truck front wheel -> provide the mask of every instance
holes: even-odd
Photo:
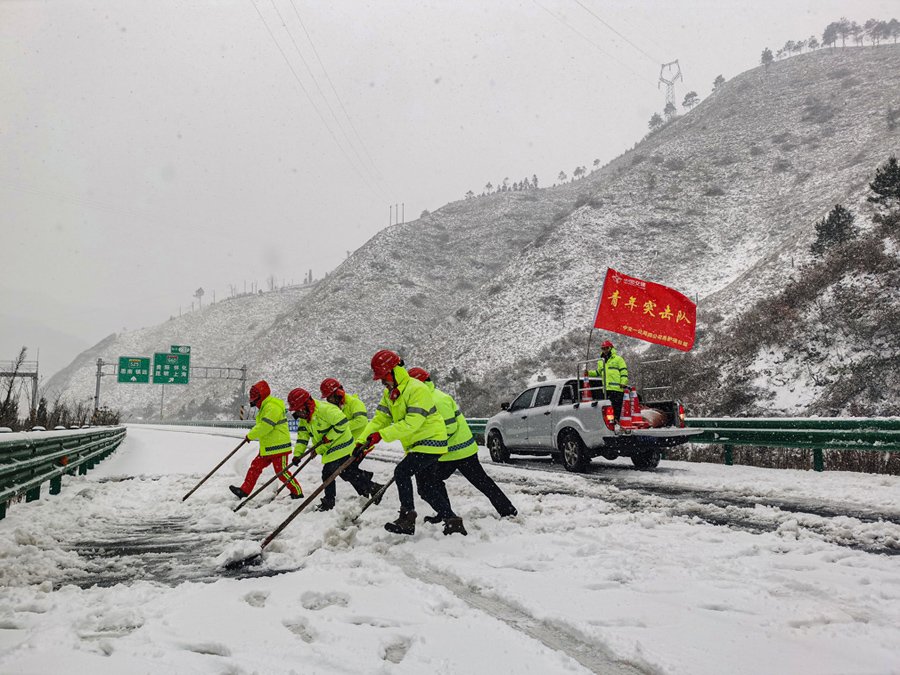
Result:
[[[487,444],[492,461],[498,463],[508,463],[510,454],[503,441],[501,435],[497,430],[492,430],[488,438]]]
[[[655,469],[659,464],[661,458],[661,454],[660,450],[650,450],[639,454],[636,454],[631,457],[632,462],[636,468],[640,470]]]
[[[561,460],[566,470],[572,472],[582,472],[590,460],[587,456],[585,446],[578,433],[572,430],[567,430],[561,433],[559,444]]]

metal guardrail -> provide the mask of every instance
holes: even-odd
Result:
[[[704,433],[691,437],[690,443],[716,444],[724,447],[725,465],[733,465],[733,446],[774,447],[812,449],[814,470],[824,471],[824,450],[846,450],[888,452],[900,452],[900,418],[688,418],[685,425],[694,428],[704,428]]]
[[[688,418],[685,422],[687,427],[704,429],[703,433],[691,437],[690,443],[723,445],[726,465],[733,465],[733,447],[738,446],[772,447],[812,449],[815,471],[824,471],[824,450],[847,450],[891,452],[900,452],[900,417],[890,418]],[[188,422],[150,422],[146,423],[199,426],[225,426],[250,428],[254,424],[250,421],[194,421]],[[467,418],[468,425],[479,444],[483,444],[487,418]],[[290,419],[291,431],[296,431],[296,421]]]
[[[121,426],[86,430],[40,431],[12,434],[12,438],[0,438],[0,520],[5,517],[8,502],[24,494],[27,502],[39,500],[42,483],[50,482],[50,494],[60,494],[63,475],[85,474],[100,461],[110,455],[124,440],[127,431]]]

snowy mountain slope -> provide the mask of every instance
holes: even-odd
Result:
[[[479,311],[468,322],[443,324],[425,360],[446,368],[450,363],[477,376],[507,366],[573,330],[583,329],[585,341],[606,266],[672,286],[701,301],[701,309],[734,317],[765,293],[784,286],[796,266],[810,258],[808,248],[814,237],[814,222],[839,200],[857,210],[864,201],[868,183],[875,170],[900,143],[898,134],[889,130],[884,116],[890,105],[900,106],[900,48],[822,51],[750,71],[734,79],[696,109],[649,138],[609,166],[582,181],[580,189],[589,202],[556,226],[541,245],[531,246],[505,268],[497,280],[503,289],[494,295],[483,288],[472,301]],[[618,340],[636,349],[636,343],[618,336]]]
[[[218,328],[206,318],[212,307],[191,315],[195,333],[185,338],[176,323],[113,338],[103,348],[104,358],[130,354],[144,345],[193,344],[198,364],[208,353],[249,366],[253,377],[266,377],[281,395],[296,385],[315,390],[323,377],[334,376],[373,403],[379,388],[371,383],[368,362],[377,349],[390,348],[446,377],[453,369],[486,395],[468,414],[488,414],[484,401],[508,397],[518,385],[537,373],[559,374],[571,359],[583,357],[587,333],[606,267],[675,287],[701,302],[696,353],[704,354],[759,301],[789,286],[812,261],[808,251],[816,222],[838,201],[854,210],[864,231],[872,229],[864,200],[874,171],[900,144],[899,131],[888,128],[887,111],[900,107],[900,45],[821,50],[755,69],[734,78],[695,109],[648,136],[633,149],[582,180],[547,189],[499,193],[452,203],[416,221],[386,228],[307,294],[270,312],[253,306],[271,294],[250,298],[233,319]],[[208,381],[171,392],[173,405],[234,393]],[[110,403],[130,410],[159,401],[152,387],[119,392]],[[93,390],[93,352],[71,374],[69,389],[82,395]],[[615,335],[617,346],[632,363],[647,344]],[[266,324],[249,328],[258,313],[267,316]],[[801,373],[784,372],[787,380],[800,380]],[[756,359],[750,358],[739,367],[750,368]]]

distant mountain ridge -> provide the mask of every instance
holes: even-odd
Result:
[[[809,252],[816,222],[838,201],[856,213],[864,234],[873,230],[866,191],[876,168],[900,148],[900,133],[886,122],[887,111],[900,107],[900,45],[820,50],[740,74],[699,105],[585,179],[550,188],[499,193],[451,203],[423,218],[383,230],[313,288],[301,293],[272,293],[215,305],[156,327],[112,337],[82,355],[56,384],[76,399],[93,395],[96,354],[112,359],[157,344],[193,344],[195,359],[247,363],[253,379],[265,376],[279,395],[298,385],[315,392],[323,377],[335,377],[373,403],[380,387],[370,381],[369,360],[378,348],[397,348],[411,365],[423,365],[457,390],[471,414],[488,414],[493,401],[508,397],[533,377],[568,374],[572,360],[583,358],[588,329],[606,267],[672,286],[701,302],[696,354],[714,354],[716,345],[760,301],[789,287],[814,260]],[[782,375],[803,393],[788,402],[757,397],[753,409],[802,414],[815,408],[828,386],[804,373]],[[159,388],[103,382],[105,403],[128,411],[151,410]],[[173,406],[234,395],[234,383],[198,382],[167,394]],[[750,361],[711,364],[734,381],[761,377]],[[634,365],[648,345],[622,336],[609,336]],[[803,369],[835,367],[825,361],[803,364]],[[709,410],[712,403],[698,393],[695,404]]]

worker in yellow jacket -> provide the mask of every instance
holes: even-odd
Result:
[[[410,376],[424,383],[431,391],[438,411],[444,420],[448,436],[448,452],[440,457],[437,470],[437,489],[446,491],[444,482],[457,470],[477,489],[487,497],[501,517],[517,515],[517,510],[496,483],[485,471],[478,458],[478,447],[465,418],[454,399],[448,394],[436,388],[428,372],[418,366],[408,370]],[[425,516],[425,522],[437,523],[441,521],[441,516]]]
[[[264,379],[250,387],[250,405],[258,409],[254,426],[246,435],[246,441],[259,440],[259,454],[251,463],[241,487],[229,486],[232,493],[242,499],[247,497],[252,491],[264,468],[270,464],[282,482],[287,484],[292,499],[297,499],[303,496],[299,483],[288,476],[285,472],[287,468],[292,445],[283,401],[271,395],[270,387]]]
[[[466,533],[462,520],[454,513],[445,491],[435,486],[439,480],[436,473],[438,461],[447,450],[446,426],[435,405],[431,392],[427,386],[409,376],[399,355],[389,350],[380,350],[372,359],[373,380],[380,380],[384,388],[383,395],[374,415],[363,432],[366,441],[358,445],[353,454],[360,456],[380,441],[401,441],[406,454],[393,471],[400,499],[400,511],[398,519],[383,526],[390,532],[411,535],[415,532],[416,515],[411,477],[415,475],[419,495],[435,508],[444,523],[443,534]]]
[[[317,401],[303,388],[295,388],[288,395],[288,406],[298,423],[297,441],[294,453],[293,464],[299,464],[310,443],[311,450],[321,455],[323,483],[337,471],[348,456],[352,454],[356,442],[350,432],[349,421],[340,408],[325,401]],[[374,496],[383,486],[372,481],[373,473],[360,470],[358,463],[354,462],[341,472],[340,477],[345,481],[350,483],[359,495]],[[334,481],[326,486],[323,497],[316,510],[325,511],[335,508],[336,486]]]
[[[357,396],[346,393],[339,381],[333,378],[326,378],[320,385],[320,390],[323,398],[328,402],[340,408],[348,420],[348,425],[354,440],[358,442],[363,438],[362,434],[368,422],[367,410],[365,405]]]

